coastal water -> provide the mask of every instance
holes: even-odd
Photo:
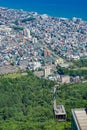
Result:
[[[40,14],[47,14],[51,16],[62,17],[71,18],[73,17],[82,18],[82,19],[87,21],[87,0],[0,0],[0,6],[12,8],[17,9],[22,9],[26,11],[31,11],[38,12]]]

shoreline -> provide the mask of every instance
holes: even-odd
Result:
[[[23,10],[25,12],[35,12],[40,15],[44,15],[45,14],[49,17],[61,18],[66,19],[71,19],[75,18],[80,19],[83,21],[87,22],[87,18],[78,17],[76,16],[66,17],[54,15],[51,15],[47,13],[41,13],[37,11],[33,11],[27,10],[20,8],[13,8],[2,6],[0,6],[0,8],[8,9],[17,10]]]

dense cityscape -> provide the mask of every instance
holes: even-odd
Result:
[[[46,76],[45,77],[46,79],[49,75],[49,79],[62,81],[61,80],[59,75],[54,76],[52,75],[56,70],[56,66],[59,65],[65,67],[69,67],[70,63],[65,60],[78,60],[83,57],[86,58],[87,54],[87,22],[80,19],[75,18],[69,19],[65,18],[61,18],[51,17],[45,14],[41,15],[40,15],[35,12],[28,12],[21,10],[17,10],[6,8],[1,7],[0,10],[0,73],[5,73],[17,71],[19,68],[22,69],[27,69],[36,71],[37,69],[41,70],[43,71],[36,72],[34,73],[40,77]],[[69,83],[70,77],[67,77],[66,78],[68,81]]]
[[[72,19],[64,18],[53,17],[46,14],[39,14],[36,12],[31,12],[25,11],[21,9],[19,10],[1,7],[0,8],[0,96],[1,94],[0,103],[0,129],[3,130],[10,130],[8,129],[17,130],[72,130],[80,130],[78,129],[85,130],[87,129],[87,83],[87,21],[84,21],[80,18],[73,17]],[[72,112],[72,118],[70,117]]]

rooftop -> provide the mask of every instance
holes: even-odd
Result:
[[[85,108],[81,108],[83,109],[73,109],[72,112],[73,116],[76,121],[77,127],[78,125],[78,130],[87,130],[87,114],[85,110]]]
[[[56,105],[56,100],[54,100],[54,109],[55,115],[66,115],[65,109],[63,105]]]

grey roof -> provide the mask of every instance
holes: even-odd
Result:
[[[72,112],[74,118],[78,128],[78,130],[87,130],[87,115],[85,109],[86,108],[81,108],[83,109],[73,109]]]
[[[55,115],[66,115],[65,109],[63,105],[56,105],[56,100],[54,100],[54,109]]]

